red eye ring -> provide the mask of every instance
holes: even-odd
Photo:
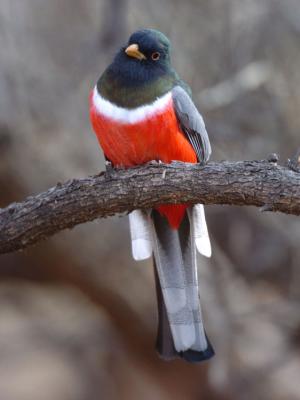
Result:
[[[152,60],[157,61],[160,57],[160,53],[158,52],[153,52],[151,56]]]

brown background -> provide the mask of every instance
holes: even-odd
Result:
[[[127,218],[116,217],[83,225],[25,251],[0,257],[0,400],[191,399],[300,399],[300,284],[299,219],[293,216],[259,213],[257,209],[211,206],[207,210],[208,223],[212,238],[213,256],[211,260],[199,259],[200,284],[206,327],[217,353],[213,361],[192,367],[179,361],[168,363],[160,361],[153,350],[156,326],[156,307],[151,263],[136,263],[131,259]],[[88,93],[118,47],[126,42],[129,33],[141,27],[156,27],[169,36],[173,44],[173,61],[179,73],[193,88],[194,98],[206,121],[215,160],[261,159],[273,152],[279,152],[282,163],[299,148],[300,114],[300,6],[299,0],[152,0],[89,0],[0,0],[0,207],[44,190],[60,181],[95,173],[103,168],[103,159],[89,124],[88,113]]]

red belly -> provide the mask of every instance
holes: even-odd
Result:
[[[171,100],[165,109],[161,112],[139,122],[133,124],[125,123],[113,120],[104,116],[97,111],[94,106],[91,98],[91,105],[90,109],[92,125],[106,157],[116,166],[132,167],[131,166],[143,164],[152,160],[160,160],[166,163],[169,163],[174,160],[196,163],[197,159],[194,149],[181,131],[178,124]],[[166,216],[171,226],[176,229],[178,228],[184,215],[187,205],[163,205],[158,207],[159,212]]]

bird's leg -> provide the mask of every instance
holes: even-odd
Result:
[[[112,179],[115,171],[115,169],[111,161],[105,156],[105,161],[106,177],[108,179]]]
[[[113,168],[112,162],[105,156],[105,164],[106,172],[109,172],[107,173],[111,172],[111,171]]]

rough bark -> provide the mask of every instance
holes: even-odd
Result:
[[[0,254],[23,249],[64,229],[73,227],[78,224],[92,220],[130,211],[137,208],[149,208],[162,203],[190,203],[244,205],[262,207],[262,211],[278,211],[289,214],[300,215],[300,174],[287,167],[277,166],[273,159],[268,161],[212,162],[204,166],[180,163],[178,162],[167,165],[153,162],[144,166],[123,170],[114,170],[91,177],[67,181],[35,196],[29,197],[20,203],[14,203],[5,208],[0,210]]]

